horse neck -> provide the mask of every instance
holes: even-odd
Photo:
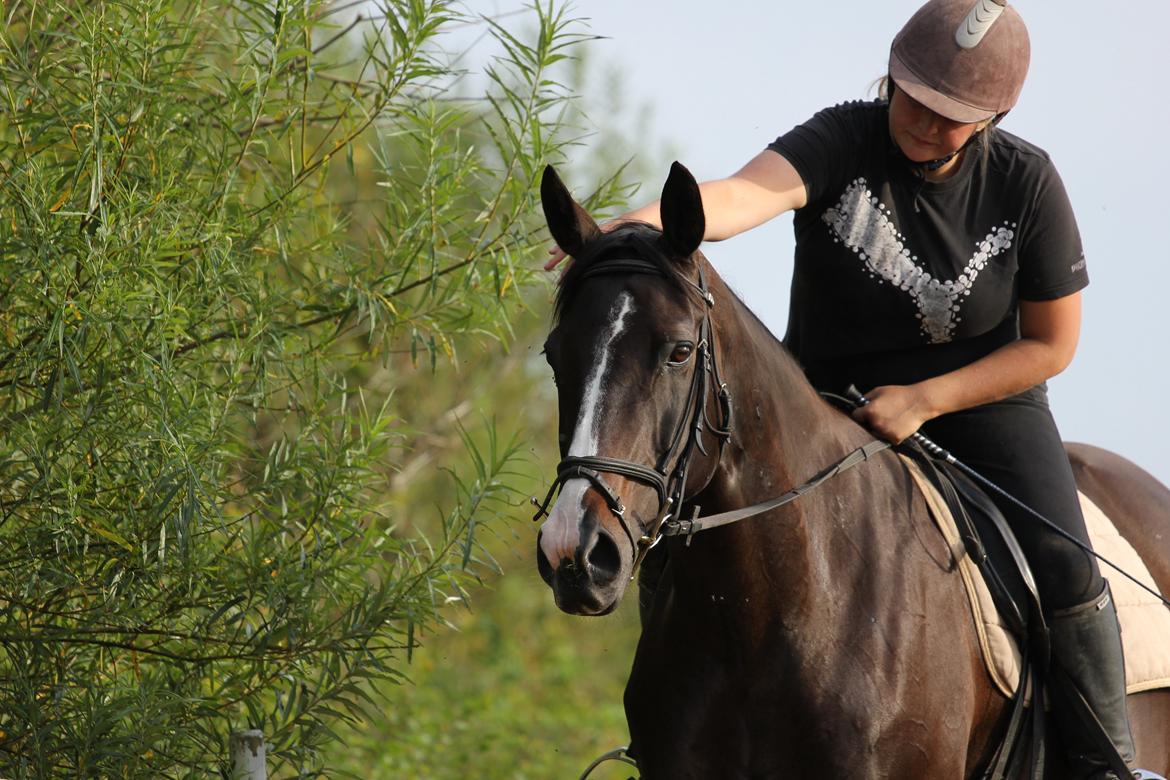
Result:
[[[738,459],[769,467],[768,478],[791,486],[804,479],[843,453],[842,446],[871,438],[839,411],[827,404],[808,381],[796,360],[746,305],[733,293],[713,270],[708,270],[710,287],[717,301],[713,317],[721,376],[728,385],[735,411],[733,449],[743,453]],[[748,491],[740,499],[764,500],[772,495],[760,495],[753,482],[747,475],[740,475],[741,491]]]
[[[707,487],[695,499],[704,516],[776,498],[874,438],[821,398],[787,350],[711,270],[708,283],[717,302],[712,312],[721,378],[727,383],[733,405],[732,436]],[[835,496],[849,484],[851,490],[861,490],[855,473],[832,481],[796,501],[763,516],[750,518],[693,541],[680,564],[697,580],[712,588],[768,600],[783,592],[786,608],[814,595],[825,561],[842,541],[832,537],[833,515],[839,511]],[[767,569],[779,560],[783,565]],[[698,588],[692,596],[703,597]]]

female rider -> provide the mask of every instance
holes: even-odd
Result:
[[[931,0],[913,16],[892,43],[884,100],[843,104],[827,109],[782,136],[730,177],[701,184],[707,240],[724,240],[792,210],[797,243],[787,344],[818,389],[838,391],[855,382],[871,401],[853,415],[877,434],[896,443],[920,430],[1082,542],[1088,541],[1070,466],[1048,408],[1045,381],[1068,367],[1077,346],[1086,270],[1077,226],[1063,184],[1045,152],[995,127],[1016,102],[1027,72],[1030,48],[1024,22],[1000,0]],[[1004,502],[1003,510],[1030,558],[1049,617],[1053,653],[1087,699],[1124,759],[1132,765],[1134,749],[1126,712],[1123,662],[1118,623],[1108,589],[1093,558]],[[1083,726],[1074,720],[1060,725],[1077,777],[1116,779]],[[661,226],[657,201],[614,221],[639,220]],[[549,269],[565,255],[554,247]]]

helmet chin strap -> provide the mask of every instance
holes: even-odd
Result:
[[[983,128],[973,133],[962,146],[947,156],[923,162],[911,161],[895,143],[895,145],[902,157],[915,172],[922,174],[937,171],[959,155],[974,142],[980,139],[986,129],[996,126],[1008,112],[1004,112],[997,115]]]
[[[939,170],[965,150],[983,131],[974,134],[958,149],[946,156],[928,161],[917,161],[910,159],[892,137],[893,146],[897,154],[908,167],[920,178],[925,178],[925,174]]]
[[[959,149],[944,157],[920,163],[911,163],[917,166],[928,172],[937,171],[956,157],[970,143],[971,139]],[[973,140],[975,134],[972,137]]]

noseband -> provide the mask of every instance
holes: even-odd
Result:
[[[688,413],[682,415],[667,448],[653,467],[630,461],[598,456],[569,456],[562,459],[557,468],[557,475],[542,503],[533,497],[532,502],[538,509],[534,521],[548,514],[548,507],[558,489],[571,479],[585,478],[605,500],[611,512],[618,518],[635,554],[631,577],[648,551],[660,538],[664,524],[682,503],[691,457],[695,449],[708,455],[700,437],[704,427],[719,440],[719,455],[731,435],[731,399],[725,383],[720,380],[710,316],[714,303],[700,264],[697,283],[682,277],[697,292],[706,306],[697,339],[695,368],[687,402]],[[639,532],[637,540],[625,516],[625,507],[619,496],[605,483],[602,473],[616,474],[653,487],[658,496],[658,508],[655,520],[647,533]],[[666,276],[666,272],[654,263],[640,258],[615,258],[598,260],[581,274],[581,281],[595,275],[648,274]],[[706,397],[711,386],[715,387],[721,421],[718,426],[711,423],[706,412]]]

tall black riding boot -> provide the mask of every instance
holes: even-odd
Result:
[[[1124,665],[1119,623],[1107,582],[1103,592],[1090,602],[1054,612],[1049,621],[1053,659],[1065,672],[1087,702],[1127,765],[1132,768],[1135,757],[1135,750],[1127,713]],[[1056,679],[1054,718],[1067,751],[1072,779],[1081,780],[1119,780],[1106,761],[1090,726],[1081,720],[1074,707],[1068,706],[1071,692],[1061,690]]]

